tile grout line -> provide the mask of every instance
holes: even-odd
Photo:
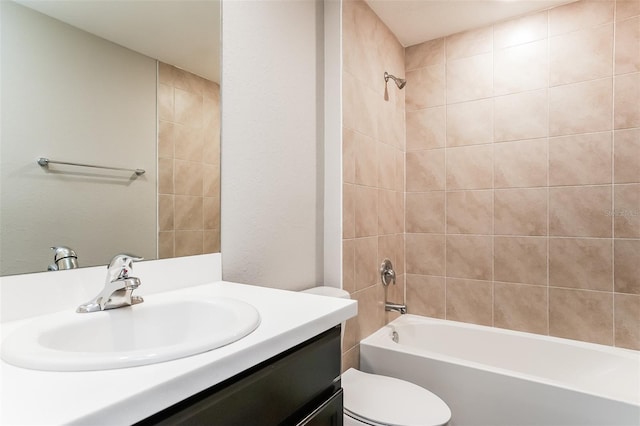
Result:
[[[618,1],[614,1],[613,24],[612,57],[611,56],[612,66],[612,84],[611,88],[612,92],[611,103],[612,112],[611,117],[611,207],[611,211],[615,213],[615,150],[615,93],[616,71],[616,65],[615,61],[616,53],[617,6]],[[616,347],[615,302],[615,214],[611,217],[611,257],[612,261],[611,270],[611,274],[612,320],[612,334],[611,338],[612,346]]]
[[[546,255],[546,329],[547,335],[550,335],[551,323],[551,316],[550,301],[551,297],[550,282],[550,131],[551,127],[550,106],[551,101],[549,95],[550,91],[551,69],[551,53],[550,20],[550,14],[548,10],[546,13],[547,29],[547,85],[547,125],[546,156],[546,174],[547,210],[546,217],[547,215]]]

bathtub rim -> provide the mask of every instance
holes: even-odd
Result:
[[[403,352],[416,356],[427,356],[437,361],[455,364],[470,368],[485,370],[499,375],[513,377],[588,395],[628,404],[640,408],[640,378],[638,392],[635,399],[621,395],[614,395],[604,392],[596,392],[579,388],[560,381],[493,366],[479,362],[464,359],[421,348],[415,348],[409,345],[393,342],[390,336],[394,325],[401,324],[432,323],[441,324],[501,334],[520,336],[524,335],[528,338],[538,340],[555,342],[586,349],[622,356],[636,361],[640,368],[640,351],[624,348],[615,347],[565,338],[518,331],[488,326],[429,317],[412,314],[406,314],[398,317],[362,340],[359,345],[368,346]]]

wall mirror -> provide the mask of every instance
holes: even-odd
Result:
[[[12,1],[0,1],[1,60],[0,183],[0,276],[45,271],[53,261],[53,246],[69,246],[76,251],[80,267],[106,264],[117,252],[128,252],[150,259],[219,252],[220,242],[220,2],[212,0],[196,1],[164,0],[135,1],[108,0]],[[133,171],[83,167],[52,163],[42,167],[35,162],[40,156],[55,161],[131,169],[145,169],[139,177]]]

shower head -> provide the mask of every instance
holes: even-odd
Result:
[[[384,77],[386,83],[390,77],[395,83],[399,89],[403,89],[404,88],[406,84],[406,80],[404,79],[398,78],[392,75],[385,71],[384,76]]]

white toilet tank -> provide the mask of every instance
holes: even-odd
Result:
[[[437,426],[446,425],[451,418],[451,412],[447,404],[436,395],[418,385],[395,378],[366,373],[352,368],[342,373],[342,387],[344,391],[344,426],[411,426],[415,425],[428,426]],[[338,288],[326,286],[320,286],[301,291],[307,293],[324,296],[351,299],[347,291]]]

